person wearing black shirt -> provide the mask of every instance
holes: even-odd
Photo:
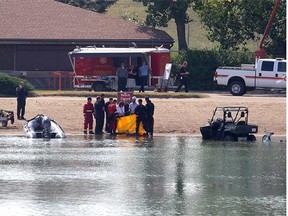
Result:
[[[128,91],[132,91],[133,93],[135,86],[136,88],[136,83],[135,78],[136,80],[136,75],[137,75],[134,69],[134,67],[135,66],[131,65],[128,70],[128,74],[127,85],[126,87]]]
[[[149,136],[153,136],[154,120],[154,105],[149,98],[150,97],[145,97],[146,105],[147,121],[147,133],[151,135]]]
[[[125,69],[125,64],[123,63],[121,63],[121,65],[118,69],[117,67],[116,73],[118,81],[118,91],[124,91],[126,90],[126,86],[127,82],[128,72],[126,68]]]
[[[24,86],[24,83],[22,82],[20,82],[18,87],[16,88],[17,102],[17,116],[18,120],[25,120],[24,115],[25,115],[26,99],[28,95],[28,93]]]
[[[175,92],[179,92],[184,84],[185,87],[185,91],[187,94],[188,90],[188,80],[189,72],[187,72],[187,68],[188,64],[186,61],[181,65],[179,73],[180,81],[179,85]]]
[[[104,123],[105,111],[105,107],[104,94],[102,94],[100,98],[100,96],[98,96],[95,104],[94,105],[94,116],[96,119],[96,121],[95,134],[99,135],[103,134],[103,129]]]
[[[140,123],[142,122],[143,126],[145,131],[147,132],[147,127],[146,129],[147,121],[147,116],[146,107],[141,103],[143,102],[142,99],[138,99],[138,105],[135,109],[135,114],[137,115],[136,120],[136,136],[140,135],[138,134],[139,130]]]
[[[105,112],[106,116],[105,121],[106,119],[105,127],[105,131],[110,133],[109,121],[108,116],[108,106],[113,102],[113,98],[109,98],[109,101],[105,103]]]

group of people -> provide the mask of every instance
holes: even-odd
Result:
[[[118,81],[118,91],[127,91],[125,90],[133,91],[136,86],[136,80],[137,74],[133,65],[129,66],[128,69],[125,67],[125,63],[123,62],[122,62],[120,67],[118,69],[117,67],[116,73]],[[141,66],[139,67],[139,71],[140,87],[139,92],[145,92],[145,88],[144,88],[147,83],[148,77],[150,70],[149,66],[147,65],[146,61],[143,61]]]
[[[139,129],[141,122],[147,135],[153,136],[154,120],[154,105],[149,97],[145,97],[145,106],[142,99],[138,99],[133,95],[131,103],[124,103],[124,101],[120,101],[117,104],[117,100],[109,97],[109,101],[105,103],[105,96],[106,95],[102,94],[96,98],[96,101],[93,105],[91,96],[87,98],[87,103],[85,103],[83,107],[84,121],[84,134],[94,134],[93,129],[93,117],[96,119],[95,134],[99,135],[103,134],[104,122],[105,120],[105,131],[112,135],[116,135],[117,122],[117,118],[133,114],[136,114],[136,128],[135,132],[136,136],[139,135]]]
[[[144,129],[153,136],[153,124],[154,106],[150,99],[145,97],[146,104],[144,107],[142,99],[138,99],[138,104],[135,96],[130,104],[126,104],[121,100],[117,105],[117,100],[110,98],[106,104],[104,100],[104,95],[96,97],[96,103],[92,105],[92,98],[88,98],[87,101],[83,108],[84,118],[84,133],[87,133],[87,129],[89,126],[89,133],[93,133],[93,116],[95,117],[96,123],[95,134],[102,134],[105,116],[106,113],[106,121],[105,130],[114,134],[116,130],[116,117],[122,116],[135,113],[137,116],[137,121],[138,129],[136,129],[136,134],[138,131],[140,122],[143,122]],[[123,62],[117,70],[118,84],[118,91],[133,90],[136,84],[135,79],[137,74],[132,66],[127,70]],[[21,81],[16,89],[17,101],[17,120],[25,120],[25,113],[26,99],[28,95],[28,92],[24,86],[24,82]],[[182,86],[185,86],[185,92],[188,92],[188,81],[189,73],[187,70],[188,63],[186,61],[180,66],[180,70],[178,76],[180,82],[178,87],[175,92],[181,91]],[[144,60],[139,68],[139,74],[141,85],[139,92],[145,92],[144,86],[146,85],[150,69],[146,62]]]
[[[120,67],[116,69],[116,73],[118,81],[118,91],[133,91],[136,85],[136,81],[137,74],[135,70],[133,65],[129,66],[127,70],[124,63],[122,62]],[[179,82],[179,84],[175,92],[179,92],[183,86],[184,86],[186,94],[188,92],[189,88],[188,84],[189,82],[189,71],[188,73],[187,68],[188,64],[186,60],[180,65],[180,69],[178,74],[177,75],[177,79]],[[139,68],[140,87],[139,92],[145,92],[145,88],[144,87],[147,83],[149,72],[150,74],[150,69],[146,62],[144,60]]]

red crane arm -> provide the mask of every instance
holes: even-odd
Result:
[[[255,55],[256,59],[259,58],[264,58],[266,57],[266,53],[262,46],[263,46],[264,41],[266,37],[271,26],[272,22],[274,18],[278,7],[281,2],[281,0],[277,0],[275,3],[274,7],[268,22],[265,29],[264,33],[259,44],[259,46],[257,50],[255,51]]]

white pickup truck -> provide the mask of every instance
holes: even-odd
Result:
[[[215,71],[214,76],[214,80],[217,85],[223,86],[227,86],[231,94],[237,96],[241,96],[251,89],[261,89],[265,88],[274,89],[286,89],[286,60],[282,59],[259,59],[255,65],[241,65],[241,67],[220,67]]]

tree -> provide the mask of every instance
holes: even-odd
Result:
[[[189,22],[189,17],[186,10],[190,7],[193,0],[133,0],[137,2],[142,2],[144,6],[147,6],[147,13],[146,20],[145,24],[149,26],[156,27],[156,26],[161,27],[167,27],[169,20],[174,19],[176,24],[178,40],[178,44],[179,50],[187,50],[188,47],[185,36],[185,24]]]
[[[125,20],[127,20],[139,25],[144,25],[144,23],[143,23],[139,20],[138,15],[134,12],[130,13],[132,12],[126,11],[125,13],[121,15],[121,18]]]
[[[193,8],[197,12],[208,31],[208,39],[212,41],[218,41],[223,49],[227,49],[231,48],[235,50],[246,44],[248,40],[259,40],[265,29],[273,9],[275,2],[274,0],[228,0],[194,0]],[[264,48],[271,53],[279,52],[282,54],[286,53],[286,1],[282,0],[280,6],[279,6],[266,40],[265,39]]]
[[[119,0],[56,0],[56,1],[71,5],[85,9],[100,13],[105,13],[107,9],[108,8],[112,5],[118,1]]]

